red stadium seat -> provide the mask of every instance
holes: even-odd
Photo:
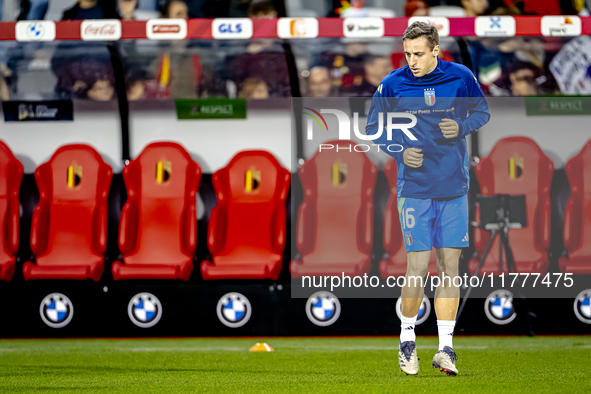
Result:
[[[104,256],[107,238],[107,199],[112,177],[112,170],[94,149],[86,145],[67,145],[58,149],[47,163],[41,164],[34,173],[40,196],[40,200],[33,213],[31,236],[31,247],[36,259],[36,264],[27,261],[23,266],[24,280],[47,279],[85,279],[100,280],[104,267]]]
[[[515,195],[525,195],[527,227],[509,230],[509,239],[513,253],[517,271],[521,273],[546,273],[549,265],[548,254],[551,230],[550,226],[551,214],[550,197],[549,193],[554,170],[553,161],[546,156],[534,141],[526,137],[508,137],[500,140],[487,157],[481,160],[475,169],[476,176],[481,188],[481,196],[489,196],[498,194]],[[503,272],[508,273],[505,257],[503,260],[503,271],[499,271],[499,237],[493,243],[489,254],[480,273],[499,275]],[[489,238],[490,232],[476,228],[474,232],[475,250],[481,255]],[[474,274],[478,266],[479,258],[474,258],[469,261],[469,272]],[[475,213],[475,219],[478,223],[480,219],[479,206]]]
[[[123,258],[123,263],[116,262],[111,266],[114,280],[133,279],[173,279],[188,280],[192,272],[197,240],[197,217],[196,198],[201,176],[201,169],[181,145],[171,142],[157,142],[148,145],[136,159],[131,161],[123,170],[123,176],[127,191],[128,199],[122,211],[119,235],[119,245]]]
[[[14,156],[6,144],[0,141],[0,224],[2,231],[0,231],[0,279],[7,281],[11,279],[15,271],[15,262],[19,244],[19,191],[24,171],[23,166]]]
[[[299,169],[299,175],[304,191],[304,199],[299,208],[298,215],[296,242],[301,258],[290,263],[290,270],[293,278],[311,275],[362,275],[369,272],[371,267],[371,253],[373,242],[373,197],[377,174],[377,167],[364,153],[349,151],[355,144],[349,140],[326,142],[339,147],[338,153],[335,149],[318,152]]]
[[[291,174],[280,165],[273,155],[265,151],[246,151],[236,154],[227,166],[217,171],[213,176],[213,183],[218,201],[211,214],[208,231],[208,245],[213,261],[202,261],[201,272],[204,279],[277,279],[282,269],[282,262],[286,239],[286,201],[290,185]]]
[[[562,273],[591,274],[591,139],[586,144],[577,156],[569,160],[565,168],[571,190],[571,195],[566,205],[564,222],[563,237],[565,248],[568,253],[568,257],[559,258],[559,266]]]
[[[390,195],[384,216],[384,228],[383,239],[385,251],[389,256],[385,259],[381,260],[379,267],[381,276],[385,278],[392,276],[396,277],[405,276],[407,268],[407,256],[404,245],[404,241],[399,218],[400,218],[397,206],[397,164],[395,159],[391,159],[386,165],[384,169],[390,188]],[[436,257],[435,249],[433,248],[430,259],[428,272],[430,276],[437,276]]]

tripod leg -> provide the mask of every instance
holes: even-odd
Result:
[[[490,249],[498,231],[492,229],[491,234],[484,251],[474,276],[478,276],[490,251]],[[456,322],[458,322],[462,312],[469,297],[472,291],[472,287],[469,281],[468,286],[469,286],[465,294],[457,313]]]
[[[498,264],[499,268],[499,272],[503,273],[503,244],[502,240],[503,230],[505,229],[502,229],[499,234],[501,239],[501,242],[499,242],[499,260]]]
[[[514,257],[509,243],[508,234],[506,233],[502,233],[501,235],[500,233],[502,243],[504,244],[505,248],[506,257],[507,261],[507,265],[509,272],[513,272],[517,273]]]
[[[521,286],[521,279],[518,275],[515,282],[518,293],[514,294],[513,304],[519,320],[521,321],[521,329],[527,336],[535,336],[531,319],[533,317],[537,317],[529,309],[525,295]],[[505,250],[507,262],[507,268],[510,273],[517,273],[514,257],[509,243],[508,234],[509,233],[503,232],[500,235],[501,241],[505,246]]]

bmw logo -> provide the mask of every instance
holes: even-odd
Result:
[[[591,289],[587,289],[578,294],[574,302],[574,311],[578,319],[582,322],[587,324],[591,324]]]
[[[162,314],[162,307],[160,302],[157,297],[150,293],[139,293],[131,299],[128,305],[128,314],[131,321],[137,326],[143,328],[150,328],[157,324],[161,318]]]
[[[249,320],[251,316],[252,310],[250,302],[244,295],[234,292],[226,294],[218,300],[216,311],[217,309],[217,315],[220,321],[226,326],[232,328],[237,328],[246,324]]]
[[[423,299],[421,304],[417,315],[417,319],[415,325],[419,325],[423,323],[427,320],[430,315],[431,311],[431,305],[430,301],[428,297],[424,295]],[[401,320],[402,313],[401,312],[401,298],[398,298],[396,305],[396,312],[399,319]]]
[[[74,311],[73,305],[68,297],[60,293],[51,293],[42,300],[40,307],[40,315],[44,323],[53,328],[61,328],[66,326],[72,319]]]
[[[339,300],[334,294],[324,291],[313,293],[308,299],[306,305],[306,313],[310,321],[315,325],[325,327],[331,325],[340,317],[341,307]]]
[[[513,306],[513,297],[512,293],[506,290],[496,290],[489,295],[485,301],[484,307],[487,318],[492,322],[498,325],[503,325],[508,324],[514,320],[516,316],[516,313]]]
[[[40,39],[43,37],[44,33],[44,27],[42,24],[33,22],[34,23],[31,23],[27,26],[26,33],[29,38],[33,40]]]

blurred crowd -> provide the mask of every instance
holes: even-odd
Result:
[[[373,95],[381,80],[390,72],[406,65],[401,38],[386,38],[369,40],[346,38],[323,38],[286,42],[276,39],[226,40],[185,40],[166,42],[142,41],[123,41],[110,48],[103,43],[76,42],[36,43],[0,43],[0,99],[82,98],[98,101],[115,99],[118,83],[125,86],[129,101],[148,99],[230,97],[264,99],[297,95],[317,97],[368,97]],[[111,0],[13,0],[13,11],[17,19],[55,19],[52,15],[60,14],[63,20],[96,19],[119,19],[128,20],[153,18],[234,17],[273,18],[287,15],[306,16],[428,16],[526,15],[533,14],[586,14],[585,0],[411,0],[405,1],[365,0]],[[442,38],[440,55],[443,60],[461,63],[472,69],[486,94],[492,96],[518,96],[548,94],[591,94],[591,38],[585,36],[568,45],[570,38],[539,37],[487,38]],[[573,46],[584,55],[578,64],[575,78],[562,59],[572,59]],[[5,18],[10,0],[1,0]],[[114,69],[123,68],[118,82]],[[290,62],[296,63],[297,75],[290,68]]]
[[[0,0],[0,20],[6,21],[19,20],[68,20],[101,19],[144,20],[154,18],[179,18],[183,19],[194,18],[239,17],[249,17],[258,3],[266,3],[268,0]],[[269,0],[268,2],[283,15],[285,15],[285,6],[283,0]]]
[[[447,0],[443,1],[435,0],[407,0],[405,4],[404,15],[409,17],[412,16],[428,16],[473,17],[487,15],[575,15],[589,15],[585,0]]]

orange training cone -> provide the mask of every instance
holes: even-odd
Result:
[[[266,343],[257,343],[250,348],[250,352],[272,352],[275,350]]]

